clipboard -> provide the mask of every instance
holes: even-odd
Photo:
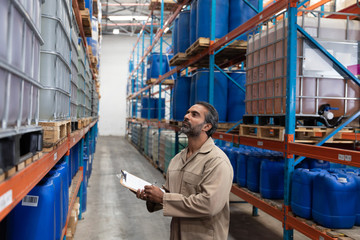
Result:
[[[120,180],[120,184],[125,187],[132,191],[132,192],[136,193],[138,189],[145,189],[143,188],[147,185],[154,185],[150,183],[122,169],[120,174],[117,174],[117,176]],[[164,190],[160,188],[163,192]]]

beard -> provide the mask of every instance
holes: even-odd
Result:
[[[205,122],[202,123],[194,126],[192,126],[190,122],[184,120],[181,128],[180,133],[183,133],[189,137],[196,137],[200,135],[202,130],[202,128],[205,124]]]

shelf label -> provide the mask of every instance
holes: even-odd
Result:
[[[39,196],[26,195],[23,199],[22,202],[22,206],[38,207],[36,206],[38,206]]]
[[[0,212],[4,210],[7,207],[13,202],[13,197],[12,190],[9,190],[9,191],[5,193],[1,196],[0,197]]]
[[[259,146],[263,146],[263,142],[262,141],[258,141],[257,144]]]
[[[54,161],[58,160],[57,159],[57,151],[54,155]]]
[[[222,139],[223,139],[223,135],[219,135],[219,138]]]
[[[323,236],[319,236],[319,240],[324,240],[324,237]]]
[[[73,143],[75,143],[75,138],[73,138]]]
[[[338,154],[338,160],[351,162],[352,160],[352,156],[350,155]]]

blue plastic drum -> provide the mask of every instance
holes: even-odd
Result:
[[[43,240],[55,240],[55,187],[53,181],[47,178],[42,179],[28,194],[9,214],[7,218],[6,229],[6,239],[9,240],[32,239]]]
[[[226,76],[219,72],[214,72],[214,89],[217,89],[214,92],[214,99],[213,104],[219,115],[219,122],[226,122],[227,106],[227,94],[228,84]],[[195,93],[195,102],[202,101],[209,102],[209,69],[203,69],[196,72]]]
[[[211,28],[211,6],[212,0],[198,0],[197,3],[196,38],[197,39],[201,37],[210,38]],[[216,5],[215,34],[215,38],[220,38],[224,36],[228,33],[229,19],[228,20],[229,12],[229,0],[216,0]]]
[[[179,17],[178,28],[178,32],[177,36],[178,40],[177,42],[178,46],[178,52],[183,53],[189,48],[190,44],[190,12],[191,11],[188,10],[180,12]]]

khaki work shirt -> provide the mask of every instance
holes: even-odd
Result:
[[[232,167],[226,154],[215,145],[213,139],[209,138],[200,149],[187,159],[186,158],[188,148],[186,148],[176,155],[169,164],[165,186],[165,189],[169,192],[164,194],[163,201],[163,212],[164,216],[172,216],[171,229],[171,240],[206,240],[210,239],[223,240],[227,239],[228,235],[230,215],[229,204],[229,194],[231,190],[233,175]],[[152,210],[148,203],[149,212]]]

